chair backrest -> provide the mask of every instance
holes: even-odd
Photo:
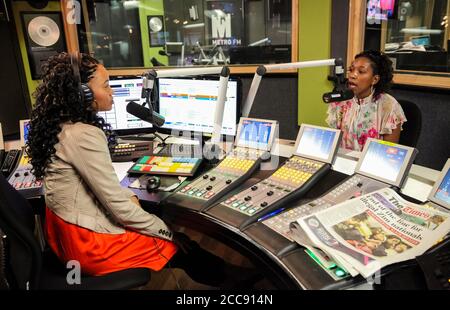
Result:
[[[421,111],[417,105],[410,101],[404,100],[398,100],[405,114],[407,121],[403,125],[403,129],[401,133],[399,142],[400,144],[412,147],[416,147],[418,141],[420,136],[422,124],[422,116]]]
[[[42,267],[42,253],[39,244],[34,235],[34,214],[32,208],[25,198],[18,193],[7,181],[0,173],[0,228],[6,236],[4,240],[6,244],[7,266],[9,277],[8,281],[11,288],[22,289],[34,289],[38,287],[39,283],[39,279]]]

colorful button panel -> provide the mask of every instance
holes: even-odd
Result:
[[[230,185],[239,178],[246,174],[256,163],[256,159],[251,159],[243,157],[241,158],[237,158],[233,156],[228,156],[223,160],[222,160],[218,166],[202,175],[191,183],[177,192],[179,193],[200,199],[208,200],[219,193],[224,193]]]
[[[176,175],[183,174],[193,174],[200,163],[201,159],[197,158],[171,157],[153,156],[142,156],[132,167],[128,172],[135,173],[148,173]]]
[[[244,172],[249,170],[254,164],[255,160],[237,158],[233,157],[227,157],[221,162],[217,168],[218,170],[227,171],[233,172],[234,171]]]
[[[241,192],[226,200],[223,204],[240,212],[250,216],[276,203],[288,195],[297,190],[315,174],[323,165],[323,163],[307,160],[295,156],[291,158],[273,174],[268,178]]]

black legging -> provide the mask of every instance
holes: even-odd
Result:
[[[191,249],[186,253],[179,249],[176,254],[171,258],[168,264],[166,264],[165,268],[179,268],[184,270],[188,274],[190,278],[197,282],[208,285],[217,287],[221,287],[225,282],[227,274],[226,272],[226,268],[232,265],[226,263],[223,259],[201,248],[195,241],[191,241]]]

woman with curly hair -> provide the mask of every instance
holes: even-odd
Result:
[[[387,93],[392,83],[393,75],[392,62],[386,55],[378,51],[363,51],[357,55],[348,70],[348,80],[347,85],[354,93],[354,98],[341,102],[334,102],[330,104],[327,111],[328,115],[326,121],[330,127],[336,128],[342,130],[343,135],[341,147],[352,150],[361,151],[368,137],[398,143],[402,126],[406,119],[403,111],[396,99]]]
[[[199,282],[215,286],[234,285],[253,270],[228,264],[218,257],[202,249],[185,234],[174,232],[159,218],[143,210],[133,191],[121,187],[111,162],[108,145],[115,143],[115,138],[105,121],[97,116],[97,112],[111,110],[113,103],[113,91],[110,87],[108,71],[98,61],[88,55],[61,53],[50,58],[42,67],[42,82],[35,93],[36,105],[31,118],[27,148],[36,177],[44,180],[46,208],[46,222],[45,227],[48,244],[61,261],[78,260],[83,273],[91,275],[101,275],[129,268],[144,267],[157,271],[168,265],[184,269],[191,278]]]

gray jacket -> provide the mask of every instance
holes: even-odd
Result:
[[[144,234],[172,240],[172,233],[165,223],[159,218],[145,211],[129,199],[135,195],[130,189],[122,188],[112,165],[105,135],[102,130],[94,126],[82,123],[70,123],[62,124],[62,130],[58,136],[60,142],[55,145],[56,152],[52,158],[52,162],[48,165],[44,179],[45,197],[46,204],[54,213],[67,222],[86,228],[99,233],[120,234],[125,232],[125,228]]]

